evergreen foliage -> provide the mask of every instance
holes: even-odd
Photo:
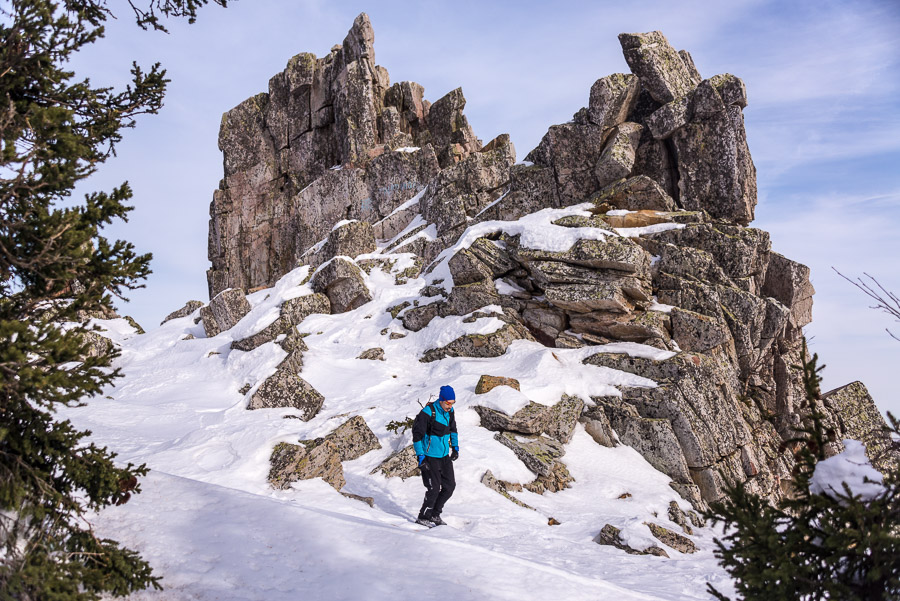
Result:
[[[386,424],[386,430],[401,435],[407,431],[412,429],[414,421],[414,417],[408,417],[404,420],[392,420]]]
[[[110,312],[113,296],[121,297],[149,274],[150,254],[138,255],[130,243],[104,238],[102,227],[127,216],[131,191],[127,182],[108,192],[91,192],[80,205],[70,198],[77,183],[91,175],[113,153],[124,129],[135,126],[135,116],[160,110],[167,81],[158,63],[146,71],[133,64],[131,84],[121,91],[91,85],[64,68],[75,53],[104,36],[103,23],[111,15],[104,0],[0,0],[0,329],[0,577],[0,600],[95,600],[103,593],[121,596],[158,583],[149,565],[133,552],[94,534],[84,516],[111,504],[121,504],[139,490],[138,478],[148,472],[144,465],[116,465],[114,453],[85,441],[90,432],[78,431],[70,422],[54,420],[55,406],[78,406],[120,376],[110,365],[116,351],[110,349],[88,357],[87,319]],[[196,10],[208,0],[151,0],[147,10],[131,4],[140,27],[164,30],[159,17],[196,17]]]
[[[884,474],[882,493],[868,500],[856,495],[844,484],[843,491],[832,494],[811,494],[810,483],[817,462],[825,458],[826,445],[834,438],[822,418],[817,355],[807,361],[804,347],[803,370],[806,398],[803,408],[805,420],[797,438],[791,442],[795,449],[794,492],[776,507],[740,486],[730,488],[725,499],[712,505],[707,517],[725,526],[725,540],[717,540],[716,556],[736,581],[737,592],[745,601],[799,601],[829,599],[844,601],[880,601],[900,598],[900,471],[895,457]],[[895,438],[895,454],[899,422],[889,413],[890,429]],[[720,600],[728,599],[709,584],[710,593]]]

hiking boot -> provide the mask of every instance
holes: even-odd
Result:
[[[431,515],[430,522],[436,526],[443,525],[447,525],[447,523],[443,520],[439,514],[436,514],[432,516]]]
[[[432,527],[436,525],[433,521],[431,508],[424,508],[419,514],[416,520],[416,523],[429,527]]]

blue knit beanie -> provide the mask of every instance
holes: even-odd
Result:
[[[445,385],[440,388],[439,400],[455,400],[455,392],[453,388],[449,385]]]

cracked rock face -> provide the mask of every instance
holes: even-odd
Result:
[[[423,189],[442,170],[455,165],[483,148],[464,116],[465,98],[458,88],[432,104],[425,100],[423,87],[413,82],[390,83],[388,71],[375,64],[374,33],[368,16],[362,13],[354,22],[344,42],[322,58],[306,52],[291,58],[284,70],[270,79],[269,90],[245,101],[223,115],[219,136],[225,176],[221,187],[214,193],[210,213],[208,284],[211,296],[228,287],[252,288],[271,285],[286,272],[341,219],[358,219],[374,224]]]
[[[515,339],[563,349],[629,342],[672,352],[667,359],[655,361],[602,351],[586,355],[585,364],[633,373],[655,381],[656,387],[619,387],[620,396],[587,400],[565,397],[552,407],[532,403],[511,416],[480,406],[481,425],[493,431],[538,476],[526,486],[485,479],[501,495],[518,486],[541,493],[567,487],[571,477],[559,459],[578,421],[600,446],[630,445],[673,480],[671,486],[699,510],[737,482],[775,502],[790,490],[794,457],[782,445],[797,433],[804,390],[798,370],[814,292],[808,268],[773,251],[768,233],[750,227],[756,204],[756,175],[742,119],[749,95],[742,79],[730,74],[702,77],[688,52],[675,49],[661,32],[620,34],[619,39],[630,73],[600,77],[586,94],[588,102],[569,122],[552,126],[521,164],[507,133],[483,144],[467,121],[463,91],[457,88],[431,103],[416,82],[391,82],[387,70],[375,63],[374,32],[365,13],[356,18],[345,39],[324,57],[300,53],[269,81],[268,91],[245,100],[223,116],[219,138],[225,176],[212,198],[208,244],[210,304],[199,309],[208,337],[228,330],[250,310],[242,291],[269,285],[300,264],[311,265],[313,295],[285,302],[277,321],[231,347],[247,351],[281,336],[288,358],[250,397],[250,408],[297,407],[305,420],[315,416],[325,399],[299,376],[304,346],[295,326],[311,312],[343,313],[371,301],[366,274],[410,252],[415,266],[397,276],[397,284],[427,278],[418,294],[389,308],[392,341],[442,323],[435,317],[462,316],[467,323],[493,317],[503,322],[489,334],[469,334],[425,351],[420,361],[499,357]],[[864,436],[884,423],[863,385],[855,383],[826,394],[820,407],[838,436]],[[486,224],[585,203],[552,223],[578,238],[566,251],[526,247],[523,237]],[[389,457],[375,471],[406,478],[418,472],[410,446]],[[473,225],[486,228],[447,257],[443,255]],[[328,472],[328,444],[296,452],[312,455]],[[427,279],[446,258],[449,280]],[[381,360],[384,352],[372,347],[359,358]],[[620,544],[614,531],[605,529],[604,542]],[[885,441],[870,436],[871,449],[881,449]],[[662,545],[679,541],[660,531]],[[666,553],[655,546],[643,551]]]

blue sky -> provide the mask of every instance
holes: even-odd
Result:
[[[206,300],[208,204],[222,174],[222,160],[216,144],[220,115],[249,96],[267,90],[267,82],[294,55],[308,50],[321,56],[342,40],[357,13],[367,11],[375,29],[376,61],[390,71],[392,81],[413,80],[423,84],[430,101],[461,85],[468,102],[465,114],[483,141],[510,132],[521,160],[552,124],[566,122],[587,101],[590,86],[598,77],[627,70],[617,38],[619,32],[662,30],[675,47],[689,50],[704,78],[727,71],[745,79],[750,99],[745,115],[750,148],[758,171],[759,199],[754,226],[771,232],[774,250],[810,266],[816,291],[813,322],[805,332],[825,365],[825,390],[859,379],[866,383],[880,408],[900,414],[900,396],[890,376],[900,357],[900,344],[884,333],[887,326],[900,335],[900,324],[867,307],[872,303],[831,269],[853,276],[870,273],[889,289],[900,293],[900,237],[895,230],[900,226],[900,2],[829,2],[568,2],[331,2],[287,0],[239,0],[225,9],[206,7],[195,25],[171,23],[171,35],[139,31],[125,11],[108,27],[108,36],[72,63],[76,71],[96,83],[121,85],[133,59],[144,65],[162,61],[172,81],[162,114],[142,118],[120,147],[119,152],[82,190],[107,189],[127,179],[136,192],[130,223],[110,228],[109,235],[132,240],[140,251],[154,253],[153,276],[122,310],[149,327],[189,299]]]

